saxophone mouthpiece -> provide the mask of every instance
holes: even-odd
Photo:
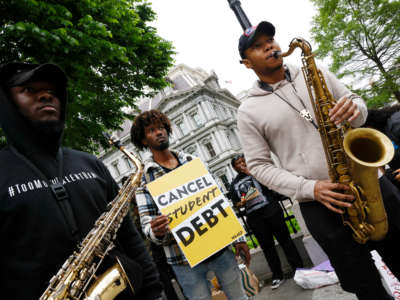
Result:
[[[119,149],[121,146],[121,144],[119,140],[114,140],[111,136],[111,135],[106,132],[102,132],[103,136],[106,138],[108,143],[112,146],[114,146]]]
[[[271,56],[272,56],[277,59],[279,57],[283,54],[282,53],[281,51],[274,51]]]
[[[266,58],[268,59],[274,57],[276,59],[280,57],[281,55],[282,57],[282,53],[283,52],[279,51],[276,50],[271,53],[273,54],[271,54]]]

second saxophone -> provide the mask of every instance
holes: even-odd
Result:
[[[103,213],[96,221],[94,226],[81,243],[78,252],[74,252],[65,262],[62,267],[58,272],[50,281],[49,285],[40,298],[40,300],[112,300],[125,289],[129,289],[134,293],[133,285],[130,281],[124,269],[123,265],[118,258],[116,263],[101,274],[98,274],[98,270],[104,259],[114,247],[114,242],[118,230],[124,218],[129,210],[129,205],[135,190],[140,183],[143,168],[141,163],[137,158],[122,147],[119,142],[115,142],[106,134],[105,134],[111,144],[117,147],[135,164],[137,170],[125,183],[114,200],[109,205],[109,210]]]

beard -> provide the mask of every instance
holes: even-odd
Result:
[[[159,151],[163,151],[169,148],[169,140],[165,140],[167,141],[162,142],[158,145],[153,147],[155,150]]]
[[[261,72],[260,73],[264,75],[268,75],[272,74],[277,71],[281,69],[283,66],[283,62],[282,62],[277,65],[273,67],[268,68],[270,69],[265,69]]]
[[[39,121],[35,121],[29,120],[29,122],[34,130],[42,135],[46,136],[46,137],[51,139],[54,138],[58,139],[62,133],[64,128],[64,121],[58,120]]]
[[[282,68],[283,64],[283,62],[280,63],[280,64],[273,68],[271,69],[274,71],[276,71]]]

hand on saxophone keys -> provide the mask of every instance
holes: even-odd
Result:
[[[360,112],[357,106],[352,100],[352,99],[345,96],[344,96],[339,99],[339,100],[334,106],[329,113],[330,120],[336,124],[336,125],[340,125],[342,122],[347,121],[351,122],[352,121],[356,119],[360,114]]]
[[[350,192],[350,188],[346,185],[338,183],[333,183],[329,180],[321,180],[317,181],[314,187],[314,199],[320,202],[330,210],[337,213],[342,214],[344,213],[344,208],[348,208],[352,207],[351,202],[355,199],[353,195],[349,194],[346,194],[346,192]]]

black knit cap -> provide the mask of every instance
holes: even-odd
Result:
[[[274,25],[267,21],[264,21],[255,26],[247,28],[241,36],[239,40],[239,45],[238,47],[241,58],[244,59],[245,57],[245,53],[244,55],[245,50],[249,48],[253,43],[257,34],[260,33],[260,32],[273,37],[275,34],[275,29]]]

